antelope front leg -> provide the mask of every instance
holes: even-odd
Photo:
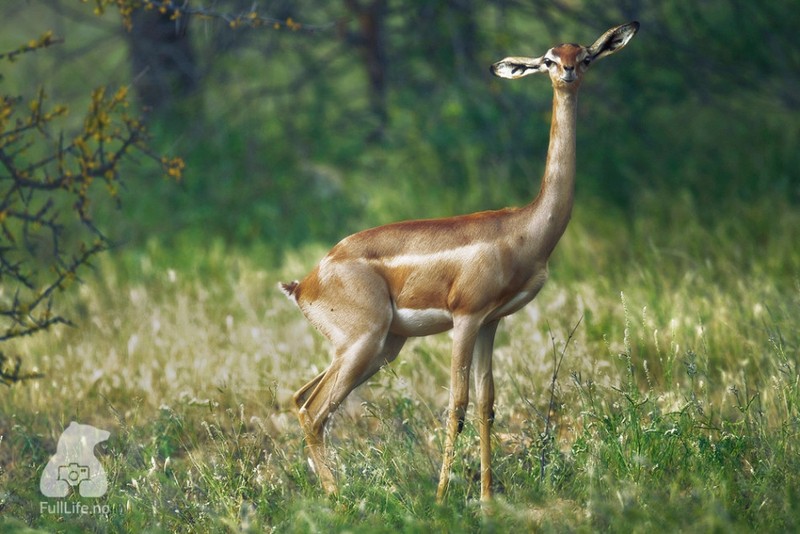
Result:
[[[477,398],[477,406],[481,453],[481,500],[485,503],[491,500],[492,494],[491,447],[491,429],[494,418],[494,390],[492,366],[492,355],[494,339],[499,320],[484,326],[480,329],[473,354],[474,374]]]
[[[455,444],[458,435],[463,428],[466,410],[469,397],[469,375],[473,351],[479,325],[475,320],[469,317],[463,318],[454,318],[454,336],[451,366],[451,378],[450,397],[444,454],[437,492],[437,502],[441,503],[447,491],[454,456]]]

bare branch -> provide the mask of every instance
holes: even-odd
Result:
[[[71,324],[64,314],[55,309],[56,296],[78,281],[79,272],[90,266],[95,256],[110,248],[111,243],[94,221],[92,203],[104,199],[119,204],[118,191],[122,185],[120,165],[134,153],[142,153],[160,165],[165,176],[176,180],[182,178],[183,160],[155,155],[147,146],[147,134],[140,119],[128,115],[128,90],[124,86],[113,93],[102,87],[94,90],[80,130],[71,136],[55,128],[55,123],[66,115],[66,106],[48,106],[45,93],[40,88],[28,103],[23,99],[0,94],[0,235],[4,239],[0,243],[0,342],[36,334],[58,325]],[[37,373],[22,373],[20,357],[7,357],[0,351],[0,382],[6,385],[41,376]],[[49,33],[41,38],[0,57],[12,59],[21,53],[48,46],[55,41]]]
[[[27,380],[42,378],[43,374],[36,372],[21,372],[21,358],[17,356],[13,357],[9,357],[0,351],[0,384],[7,386]]]
[[[96,12],[102,13],[108,5],[116,5],[120,10],[125,25],[130,29],[131,15],[135,10],[154,10],[162,14],[169,14],[174,21],[184,16],[190,16],[221,20],[233,29],[249,27],[254,28],[288,29],[292,31],[299,31],[309,33],[324,31],[335,28],[343,22],[339,20],[321,24],[310,24],[299,22],[290,17],[283,19],[268,16],[258,13],[254,2],[250,10],[234,13],[226,13],[202,6],[198,7],[192,6],[188,0],[96,0]]]
[[[16,60],[18,56],[26,53],[35,51],[39,49],[48,47],[56,44],[60,44],[65,41],[61,38],[57,38],[53,36],[52,32],[47,32],[38,39],[32,40],[14,50],[0,54],[0,60],[5,59],[12,62]]]

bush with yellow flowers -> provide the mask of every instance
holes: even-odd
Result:
[[[130,113],[127,87],[111,90],[103,86],[94,90],[80,127],[70,133],[59,127],[70,111],[66,106],[50,103],[42,88],[29,96],[4,94],[1,80],[17,61],[28,60],[36,52],[62,42],[49,32],[14,49],[0,54],[0,383],[8,384],[37,376],[23,371],[19,356],[5,354],[1,347],[7,340],[35,334],[58,324],[68,324],[69,320],[55,304],[55,297],[75,281],[80,270],[111,244],[108,237],[95,223],[93,204],[109,202],[118,204],[124,177],[120,166],[134,154],[145,155],[160,167],[166,178],[180,180],[184,164],[181,159],[156,155],[148,148],[146,131],[140,119]]]

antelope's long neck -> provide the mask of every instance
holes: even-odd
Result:
[[[543,251],[548,257],[563,234],[570,219],[573,205],[576,168],[576,132],[577,92],[554,91],[553,108],[549,145],[544,174],[539,193],[535,200],[525,208],[528,213],[528,223],[532,232],[540,236]]]

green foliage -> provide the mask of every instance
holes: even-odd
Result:
[[[300,2],[274,4],[273,22],[297,21],[305,31],[281,31],[266,23],[251,29],[243,22],[251,3],[220,2],[213,9],[150,1],[154,11],[176,9],[190,20],[187,27],[202,75],[197,92],[176,98],[173,107],[148,118],[157,146],[185,156],[187,178],[180,188],[155,180],[135,167],[128,172],[144,185],[127,190],[123,219],[111,214],[118,239],[141,244],[154,234],[168,241],[179,235],[208,235],[243,244],[268,244],[276,253],[306,242],[332,243],[358,229],[403,218],[447,215],[528,202],[536,192],[547,146],[551,94],[547,80],[532,78],[516,83],[491,78],[486,66],[506,54],[538,54],[560,40],[590,41],[605,27],[633,17],[642,21],[642,31],[624,53],[599,63],[587,76],[580,104],[578,186],[581,201],[596,200],[598,209],[622,209],[634,219],[639,206],[656,207],[649,199],[661,196],[665,214],[676,197],[688,193],[697,204],[704,226],[714,226],[757,197],[795,209],[800,198],[797,103],[789,90],[800,71],[792,45],[797,14],[785,5],[763,6],[720,0],[695,6],[680,2],[641,1],[634,13],[592,0],[573,5],[472,3],[388,3],[382,17],[385,120],[377,116],[358,18],[344,3],[321,6]],[[108,70],[124,68],[125,53],[103,57]],[[111,46],[124,52],[126,33],[117,28]],[[99,7],[134,7],[142,2],[104,2]],[[81,22],[81,35],[91,35],[92,24]],[[54,80],[65,91],[70,81]],[[81,37],[69,34],[77,47]]]
[[[393,5],[385,12],[386,124],[377,126],[362,58],[348,39],[359,27],[340,6],[314,10],[309,23],[321,27],[312,35],[263,29],[233,34],[215,18],[194,33],[195,47],[208,64],[202,94],[189,97],[181,108],[153,120],[159,141],[186,156],[188,181],[182,191],[156,184],[156,200],[148,189],[132,192],[128,231],[135,238],[160,232],[213,232],[230,241],[267,243],[279,251],[310,241],[332,242],[358,229],[402,218],[446,215],[528,202],[538,187],[549,133],[550,89],[546,80],[532,78],[516,83],[492,79],[485,66],[507,54],[538,54],[559,40],[591,41],[602,28],[634,16],[643,22],[634,47],[597,65],[587,77],[580,106],[578,184],[580,199],[595,198],[600,209],[621,209],[634,216],[642,204],[667,212],[677,197],[688,193],[697,204],[703,225],[716,225],[756,198],[782,202],[794,210],[800,198],[797,105],[776,80],[796,80],[795,55],[774,53],[774,49],[791,50],[795,13],[784,6],[759,7],[721,0],[695,7],[681,2],[642,2],[634,15],[588,0],[575,7],[464,5],[458,3]],[[307,6],[301,2],[286,12],[299,21]],[[341,19],[338,35],[324,23]],[[662,197],[662,207],[647,200]]]

